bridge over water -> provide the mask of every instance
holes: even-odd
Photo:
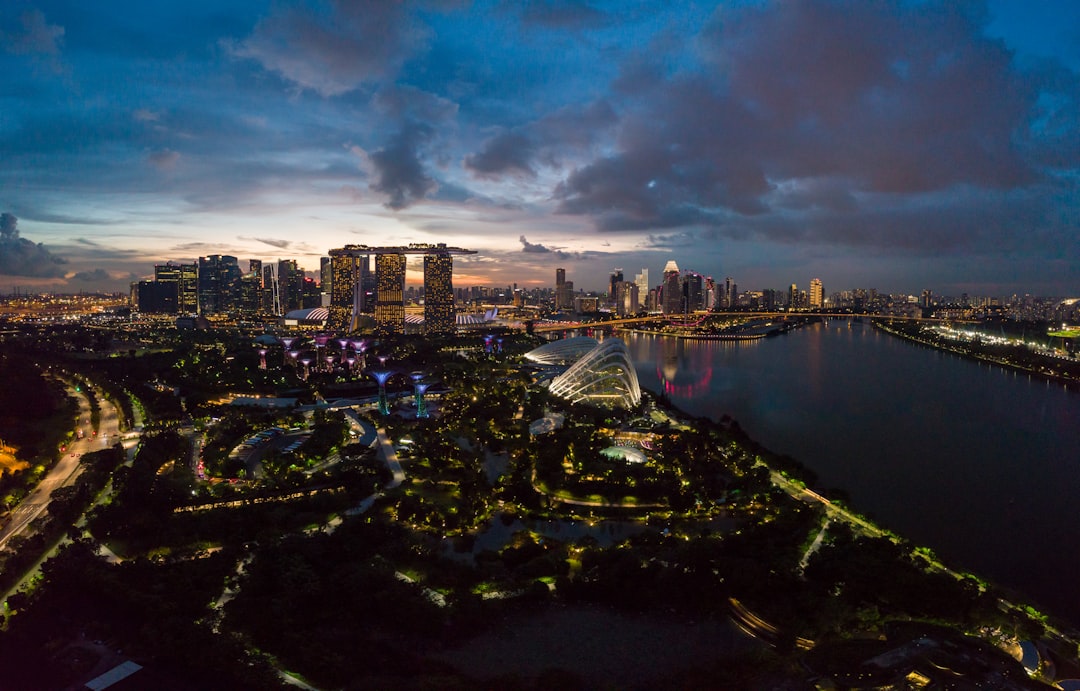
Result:
[[[754,319],[768,318],[779,319],[817,317],[835,319],[874,319],[944,323],[977,323],[976,320],[945,319],[897,315],[861,314],[822,312],[807,313],[766,311],[747,312],[743,311],[730,311],[726,312],[701,312],[684,315],[653,315],[628,317],[610,320],[591,322],[534,323],[533,332],[549,332],[581,328],[603,328],[615,326],[628,326],[655,322],[670,321],[677,325],[696,325],[710,317],[742,317]]]

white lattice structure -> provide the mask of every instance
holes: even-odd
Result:
[[[603,341],[551,382],[549,391],[553,394],[571,401],[611,407],[632,408],[640,403],[641,394],[637,376],[624,342],[620,339],[613,338]]]
[[[577,361],[596,348],[600,343],[592,337],[580,336],[557,340],[545,344],[525,354],[526,359],[537,364],[548,365],[569,364]]]

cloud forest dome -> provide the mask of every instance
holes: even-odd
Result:
[[[624,342],[619,339],[613,338],[603,341],[550,383],[550,391],[555,395],[576,403],[580,402],[609,407],[631,408],[640,403],[641,395],[638,379]]]

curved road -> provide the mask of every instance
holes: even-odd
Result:
[[[30,524],[47,510],[54,489],[72,484],[82,470],[80,463],[83,453],[101,450],[120,439],[119,419],[117,408],[97,391],[100,409],[99,429],[96,436],[89,423],[91,416],[90,403],[85,395],[68,382],[68,394],[76,398],[79,403],[78,428],[84,430],[85,438],[73,440],[67,447],[60,459],[38,485],[12,512],[10,521],[0,530],[0,549],[4,548],[11,538],[24,532]]]

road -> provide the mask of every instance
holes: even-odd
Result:
[[[79,401],[78,425],[84,432],[84,438],[74,440],[68,445],[60,459],[32,492],[13,510],[11,519],[0,531],[0,549],[4,548],[11,538],[24,532],[30,524],[47,510],[52,492],[56,489],[73,483],[82,469],[80,463],[83,454],[103,449],[120,438],[118,409],[98,392],[100,411],[99,427],[96,435],[90,425],[91,413],[89,401],[85,395],[68,383],[68,393]]]

